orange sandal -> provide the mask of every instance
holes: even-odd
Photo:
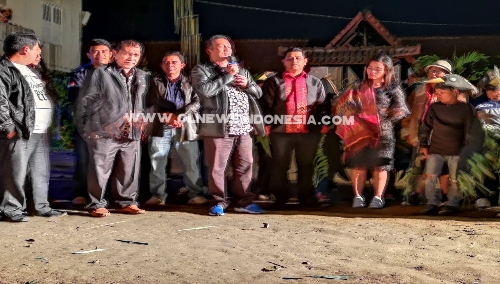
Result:
[[[138,206],[134,205],[130,205],[124,208],[118,209],[115,211],[119,213],[130,214],[141,214],[145,213],[145,210],[139,208]]]
[[[98,208],[90,211],[90,215],[94,217],[105,217],[110,215],[111,213],[105,208]]]

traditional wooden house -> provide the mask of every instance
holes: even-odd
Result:
[[[322,78],[328,75],[338,88],[342,89],[357,82],[362,79],[365,65],[370,58],[379,53],[385,53],[393,58],[396,68],[396,76],[400,79],[405,79],[408,75],[406,71],[410,64],[420,52],[421,48],[420,44],[416,44],[409,46],[404,46],[399,39],[395,38],[375,17],[370,11],[365,13],[359,12],[350,22],[347,26],[324,47],[306,47],[305,49],[308,59],[308,65],[311,66],[311,73],[320,78]],[[277,49],[280,56],[289,47],[281,46]]]

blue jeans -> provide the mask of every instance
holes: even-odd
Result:
[[[439,206],[441,203],[441,189],[436,187],[437,180],[442,170],[444,163],[447,162],[449,173],[450,183],[447,194],[448,200],[446,204],[448,206],[458,207],[460,199],[457,182],[457,172],[459,156],[446,156],[435,154],[430,154],[426,161],[425,168],[426,181],[425,182],[425,193],[428,205],[434,205]]]
[[[189,190],[187,195],[190,199],[200,195],[208,194],[208,189],[204,187],[200,172],[200,154],[198,141],[186,141],[178,142],[179,138],[176,134],[176,129],[163,129],[163,137],[152,137],[149,143],[149,152],[151,163],[151,170],[149,176],[149,185],[151,194],[163,200],[167,198],[166,187],[166,168],[168,164],[168,157],[170,149],[173,145],[181,162],[183,169],[183,182]]]

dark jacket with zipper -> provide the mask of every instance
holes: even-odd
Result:
[[[285,81],[281,73],[280,73],[267,79],[264,83],[262,87],[263,96],[260,100],[261,105],[264,115],[281,116],[287,115],[287,98],[285,92]],[[321,80],[316,77],[308,74],[306,78],[307,91],[308,115],[313,116],[317,125],[308,125],[309,131],[320,131],[322,126],[320,124],[322,116],[331,116],[331,101],[326,99],[326,94]],[[285,132],[285,127],[281,124],[276,123],[271,126],[271,131]]]
[[[7,134],[16,131],[21,138],[28,140],[34,128],[35,116],[35,104],[33,95],[28,82],[24,78],[18,69],[12,63],[7,56],[3,56],[0,60],[0,139],[7,139]],[[51,92],[47,92],[53,105],[57,100]],[[34,73],[40,76],[39,72]]]
[[[140,140],[143,129],[139,126],[144,124],[134,124],[129,131],[124,132],[124,128],[127,124],[124,119],[126,115],[131,113],[138,114],[146,112],[145,101],[145,97],[149,88],[149,73],[135,67],[135,74],[132,81],[130,93],[120,74],[121,67],[114,65],[103,66],[89,71],[80,90],[76,105],[75,124],[79,132],[87,142],[99,138],[125,139],[132,140]]]
[[[225,72],[217,65],[213,63],[199,64],[192,69],[191,76],[192,85],[196,93],[200,95],[201,106],[200,115],[223,115],[227,117],[229,108],[228,96],[227,94],[228,88],[234,82],[235,78],[230,74]],[[250,110],[250,115],[261,116],[262,114],[260,107],[257,101],[262,95],[262,91],[252,78],[248,70],[240,67],[239,74],[247,77],[248,83],[247,88],[241,88],[241,90],[248,95]],[[210,137],[225,137],[227,133],[225,120],[219,121],[214,117],[213,122],[201,121],[199,127],[199,135]],[[253,125],[258,134],[264,136],[265,132],[263,123],[257,123]]]
[[[151,79],[151,87],[148,93],[146,101],[146,105],[148,109],[152,108],[154,112],[160,114],[160,113],[169,112],[177,115],[184,114],[185,116],[181,132],[180,142],[185,140],[192,141],[198,139],[198,126],[196,122],[196,115],[198,114],[200,107],[200,100],[198,95],[194,91],[187,77],[183,76],[180,83],[181,94],[184,101],[184,106],[177,110],[174,103],[166,101],[167,93],[168,79],[164,76],[156,76]],[[163,124],[161,123],[158,115],[156,115],[153,123],[151,135],[154,136],[161,136]]]

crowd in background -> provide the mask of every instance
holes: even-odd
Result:
[[[381,209],[386,206],[387,188],[393,183],[396,143],[401,139],[410,145],[413,160],[425,160],[425,165],[419,166],[425,184],[411,189],[427,204],[421,214],[456,214],[460,209],[461,196],[457,177],[464,148],[471,143],[471,132],[476,121],[481,126],[493,128],[500,126],[500,77],[496,68],[486,73],[477,88],[466,79],[453,73],[453,66],[447,60],[439,60],[425,67],[427,79],[407,95],[394,74],[393,58],[381,53],[367,61],[361,84],[340,94],[331,91],[326,81],[306,72],[307,56],[300,47],[292,47],[285,51],[282,60],[284,72],[273,72],[256,82],[248,71],[236,61],[233,41],[225,35],[215,35],[206,41],[209,62],[198,64],[187,75],[184,71],[186,64],[183,54],[177,51],[168,51],[159,63],[162,72],[155,76],[137,67],[144,53],[144,46],[136,40],[124,40],[112,45],[104,39],[93,39],[87,54],[90,61],[72,71],[68,88],[75,130],[74,137],[77,156],[73,204],[84,206],[92,217],[105,217],[113,213],[144,214],[144,206],[166,206],[169,153],[175,151],[182,165],[184,187],[179,191],[188,197],[188,205],[209,204],[208,215],[222,217],[231,206],[235,212],[257,214],[266,212],[256,201],[273,200],[272,209],[283,209],[292,196],[303,206],[314,207],[331,200],[333,176],[344,165],[350,168],[353,193],[352,207]],[[42,77],[36,69],[41,59],[40,41],[33,33],[13,33],[4,40],[4,56],[0,63],[0,186],[1,194],[0,212],[8,221],[28,222],[26,184],[32,185],[35,214],[47,217],[65,216],[67,212],[52,209],[48,201],[50,129],[57,99],[51,89],[50,78]],[[313,182],[316,169],[315,161],[322,136],[328,137],[321,147],[327,151],[328,174],[317,187]],[[287,173],[294,156],[297,167],[297,195],[293,196]],[[256,182],[252,179],[257,140],[264,137],[271,143],[267,151],[262,143],[257,143],[260,168]],[[353,124],[324,125],[321,118],[335,116],[353,117]],[[289,116],[305,118],[295,121],[255,121],[254,116]],[[374,197],[367,203],[364,187],[371,173]],[[470,102],[470,95],[477,97],[483,90],[488,98],[474,107]],[[152,196],[140,205],[138,195],[147,192]],[[212,121],[197,120],[212,115],[228,118]],[[205,166],[208,177],[206,183],[201,176]],[[153,122],[146,120],[147,114],[155,114]],[[227,178],[229,167],[233,177]]]

